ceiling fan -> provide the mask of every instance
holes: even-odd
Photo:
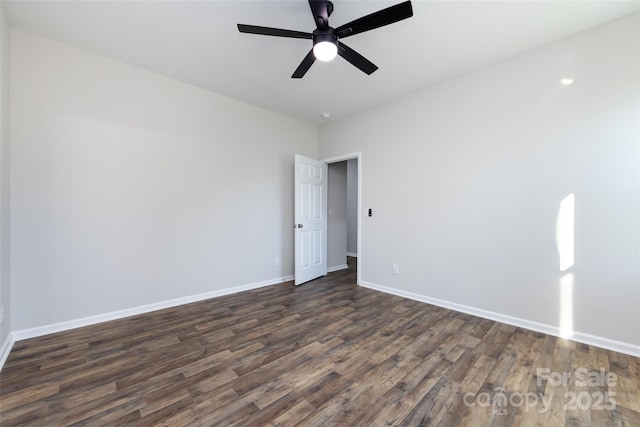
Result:
[[[333,13],[334,6],[332,2],[327,0],[308,0],[317,28],[311,33],[282,29],[242,24],[238,24],[239,31],[245,33],[292,38],[313,39],[313,47],[302,61],[293,74],[291,78],[302,78],[316,60],[329,61],[339,55],[359,69],[369,75],[378,69],[378,67],[354,50],[347,46],[339,40],[350,36],[394,23],[413,16],[411,1],[406,1],[370,14],[335,28],[329,26],[329,16]]]

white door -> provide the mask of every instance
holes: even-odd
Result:
[[[327,221],[326,214],[327,192],[327,164],[319,161],[295,154],[295,286],[327,274]]]

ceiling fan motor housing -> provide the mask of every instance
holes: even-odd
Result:
[[[325,30],[317,29],[313,31],[313,44],[315,45],[321,42],[329,42],[337,45],[338,37],[335,28],[330,27]]]

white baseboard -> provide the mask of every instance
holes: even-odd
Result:
[[[540,323],[528,320],[455,303],[397,289],[375,284],[370,282],[362,281],[358,285],[382,292],[418,301],[491,320],[558,337],[564,338],[585,344],[592,345],[606,349],[638,357],[640,357],[640,346],[589,334],[573,331],[570,336],[563,335],[559,327]]]
[[[0,371],[1,371],[8,357],[13,346],[15,341],[12,333],[9,333],[7,338],[0,349]]]
[[[14,341],[18,341],[95,324],[150,312],[167,308],[231,294],[286,282],[293,280],[294,276],[286,276],[269,280],[198,294],[126,309],[87,317],[43,326],[27,329],[15,331],[11,334]]]
[[[131,308],[113,312],[17,331],[10,333],[0,349],[0,370],[2,369],[15,342],[22,340],[108,321],[145,313],[249,290],[273,285],[293,280],[293,276],[283,277],[209,292]],[[360,286],[457,311],[515,326],[559,337],[563,335],[558,327],[544,324],[459,304],[364,281],[359,281]],[[634,356],[640,358],[640,346],[580,332],[575,332],[568,339],[587,344]],[[328,271],[336,271],[348,268],[347,265],[332,267]]]
[[[345,254],[349,257],[356,257],[357,259],[358,255],[357,253],[348,252]]]
[[[347,264],[343,264],[343,265],[334,266],[330,267],[327,268],[327,273],[329,273],[346,269],[350,268],[349,267]]]

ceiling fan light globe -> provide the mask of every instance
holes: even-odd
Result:
[[[314,45],[313,49],[314,55],[318,60],[323,61],[330,61],[334,59],[337,55],[337,46],[335,43],[328,41],[320,41]]]

